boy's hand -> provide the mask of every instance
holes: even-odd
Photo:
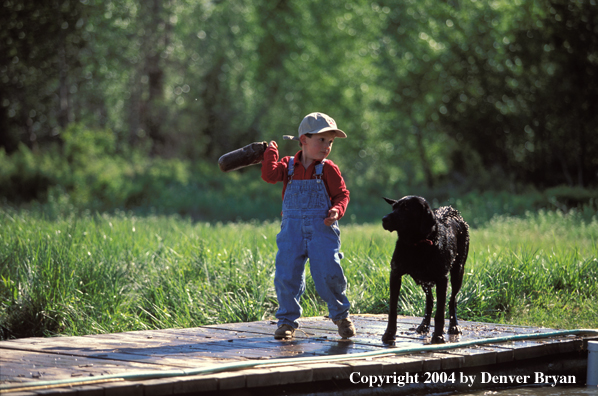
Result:
[[[277,143],[274,141],[270,141],[268,147],[273,147],[277,149],[278,149]]]
[[[337,221],[339,216],[338,217],[339,212],[338,209],[337,209],[331,208],[328,213],[328,217],[324,219],[324,221],[325,225],[330,226],[336,221]]]

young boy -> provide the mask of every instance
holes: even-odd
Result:
[[[322,113],[311,113],[304,118],[299,127],[299,137],[284,136],[285,139],[298,140],[302,149],[293,157],[284,157],[280,161],[276,142],[272,140],[264,154],[262,165],[262,179],[270,183],[283,182],[283,204],[281,230],[277,237],[278,252],[276,258],[275,285],[279,306],[277,313],[278,327],[275,333],[275,339],[293,339],[302,311],[299,301],[305,289],[305,263],[309,258],[311,273],[318,293],[327,303],[330,317],[337,326],[340,336],[348,339],[356,334],[355,328],[349,317],[350,304],[345,294],[347,283],[340,262],[342,255],[340,251],[340,231],[337,221],[344,215],[349,199],[349,194],[339,169],[332,161],[326,160],[335,138],[346,138],[346,134],[338,128],[332,118]]]

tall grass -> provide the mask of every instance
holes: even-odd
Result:
[[[273,317],[277,304],[273,285],[275,240],[279,227],[278,222],[226,223],[196,223],[178,216],[136,216],[130,213],[88,214],[47,218],[40,212],[3,208],[0,212],[0,320],[2,338],[103,333],[131,330],[197,326],[205,324],[260,320]],[[459,295],[459,315],[462,319],[570,328],[598,327],[598,219],[574,213],[539,211],[520,218],[499,217],[471,231],[471,245],[463,288]],[[384,231],[379,224],[341,225],[344,254],[343,266],[349,283],[348,293],[353,313],[387,313],[389,262],[397,236]],[[423,314],[423,294],[409,277],[404,277],[400,309],[403,314],[418,315]],[[328,314],[325,305],[316,293],[310,276],[303,302],[305,316]]]

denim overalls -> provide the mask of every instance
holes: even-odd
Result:
[[[332,226],[324,225],[331,203],[321,176],[325,160],[316,166],[316,178],[309,180],[293,180],[294,166],[294,157],[290,158],[288,170],[289,181],[284,196],[281,230],[277,237],[278,252],[276,258],[275,287],[279,304],[279,308],[276,314],[279,326],[285,323],[297,328],[298,324],[297,320],[301,315],[300,299],[305,290],[305,263],[309,257],[310,269],[318,294],[328,305],[330,319],[337,321],[348,317],[350,304],[345,294],[347,282],[340,264],[341,255],[340,248],[340,230],[336,221]]]

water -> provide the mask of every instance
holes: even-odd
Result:
[[[457,393],[461,396],[569,396],[573,395],[590,396],[598,396],[598,387],[574,387],[564,386],[562,387],[531,387],[496,390],[483,390],[467,393]]]

